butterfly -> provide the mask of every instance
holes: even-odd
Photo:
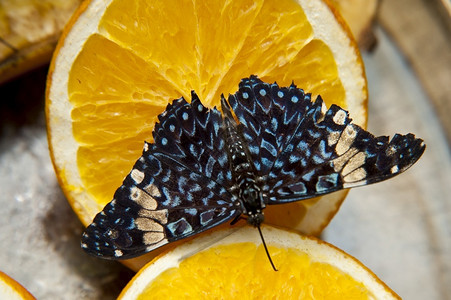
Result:
[[[287,203],[306,199],[348,188],[374,183],[390,178],[406,170],[416,162],[425,150],[425,142],[412,134],[376,137],[353,123],[347,111],[334,104],[328,110],[319,95],[313,102],[310,95],[292,84],[288,87],[279,87],[278,83],[268,84],[253,75],[241,80],[238,91],[226,99],[221,95],[221,113],[217,108],[207,109],[193,91],[190,104],[183,97],[175,100],[159,116],[153,132],[154,143],[145,143],[142,155],[116,191],[113,198],[94,219],[82,236],[82,248],[90,254],[109,259],[126,259],[138,256],[171,242],[192,236],[225,222],[234,223],[241,218],[247,219],[248,223],[260,229],[260,225],[264,220],[263,210],[268,205]]]

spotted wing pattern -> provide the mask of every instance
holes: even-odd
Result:
[[[346,111],[334,104],[327,110],[320,96],[313,103],[310,95],[295,86],[284,87],[263,82],[255,76],[241,80],[238,92],[222,100],[224,116],[215,108],[209,109],[204,107],[193,91],[191,103],[187,103],[183,98],[176,100],[161,114],[153,132],[154,143],[145,143],[143,153],[114,195],[114,199],[98,214],[83,235],[82,246],[87,252],[106,258],[119,259],[137,256],[170,242],[190,236],[237,217],[245,211],[237,193],[237,184],[232,176],[230,154],[233,142],[226,139],[225,128],[234,131],[233,136],[242,141],[246,158],[245,166],[250,165],[251,181],[256,183],[262,193],[264,204],[276,204],[301,200],[347,188],[378,182],[399,174],[415,163],[425,150],[424,142],[411,134],[403,135],[396,134],[391,140],[386,136],[376,137],[353,123]]]
[[[263,82],[255,76],[241,80],[238,92],[233,95],[229,95],[228,101],[240,124],[239,127],[248,145],[249,152],[258,175],[263,176],[268,174],[280,152],[289,144],[296,129],[308,110],[312,105],[310,98],[310,94],[305,94],[303,90],[298,88],[293,84],[289,87],[279,87],[276,83],[272,84],[268,84]]]
[[[217,109],[207,110],[194,93],[191,105],[182,98],[167,107],[166,111],[160,115],[154,130],[154,143],[146,143],[142,155],[135,164],[132,170],[115,193],[114,198],[95,218],[82,237],[82,247],[88,252],[105,258],[124,259],[143,254],[165,244],[203,231],[233,218],[239,213],[232,204],[236,197],[228,191],[232,183],[223,136],[222,117]]]
[[[353,123],[347,112],[334,104],[327,110],[320,96],[315,102],[311,101],[310,96],[293,84],[286,89],[275,84],[264,83],[255,76],[249,78],[241,80],[239,91],[229,97],[229,102],[237,118],[261,181],[266,203],[273,204],[296,201],[330,193],[338,190],[382,181],[403,172],[417,161],[424,151],[425,146],[422,140],[415,138],[413,134],[401,135],[397,134],[390,140],[387,136],[376,137]]]

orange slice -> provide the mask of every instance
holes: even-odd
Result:
[[[35,299],[25,288],[16,281],[4,273],[0,271],[0,299],[17,300],[21,299],[26,300],[31,300]]]
[[[120,300],[144,299],[312,299],[401,299],[368,269],[353,257],[325,242],[288,231],[268,226],[263,226],[263,233],[270,254],[278,270],[277,273],[272,269],[267,257],[257,230],[249,226],[245,226],[238,229],[221,230],[198,238],[164,254],[142,268],[121,293]]]
[[[328,105],[335,103],[348,109],[357,124],[364,126],[366,122],[367,89],[363,66],[356,44],[342,20],[328,4],[319,0],[232,0],[193,1],[189,0],[93,0],[84,2],[63,33],[52,62],[48,80],[46,109],[51,157],[61,186],[73,208],[84,224],[88,225],[105,204],[109,202],[136,160],[141,154],[144,140],[151,141],[151,133],[158,114],[162,112],[168,103],[181,96],[190,99],[190,91],[195,90],[204,104],[211,107],[219,104],[220,94],[235,93],[241,78],[254,74],[266,82],[276,82],[285,87],[293,82],[316,97],[319,93]],[[342,191],[331,195],[277,207],[270,207],[265,212],[268,222],[293,228],[308,234],[319,234],[337,211],[346,194]]]

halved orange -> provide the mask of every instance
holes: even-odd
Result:
[[[0,271],[0,299],[17,300],[21,299],[26,300],[31,300],[35,299],[23,286],[13,279],[6,274]]]
[[[209,1],[191,0],[93,0],[84,2],[65,30],[52,61],[48,81],[46,106],[50,152],[59,182],[72,207],[86,226],[111,198],[142,151],[144,140],[152,141],[151,134],[156,118],[172,100],[182,96],[190,100],[190,91],[194,89],[206,106],[218,106],[221,94],[235,93],[241,78],[254,74],[266,82],[276,82],[283,87],[293,82],[314,96],[320,94],[328,105],[335,103],[349,110],[356,123],[365,127],[367,91],[363,66],[356,44],[342,20],[328,4],[320,0],[213,0]],[[346,194],[342,191],[331,195],[277,207],[268,207],[265,212],[267,222],[293,228],[308,234],[319,234],[337,211]]]
[[[260,237],[256,229],[248,226],[238,228],[222,230],[198,238],[162,255],[148,264],[139,271],[122,292],[119,299],[123,300],[142,299],[401,299],[374,274],[353,257],[331,245],[315,238],[303,236],[296,233],[263,225],[263,233],[270,254],[278,270],[274,271],[269,262]]]

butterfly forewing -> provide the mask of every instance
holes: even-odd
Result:
[[[236,199],[227,188],[231,185],[224,139],[221,114],[216,110],[207,110],[200,102],[195,94],[190,105],[183,98],[175,101],[159,118],[160,123],[155,126],[153,144],[146,143],[142,155],[135,164],[132,170],[114,196],[113,200],[96,217],[83,236],[82,245],[87,251],[106,258],[130,258],[152,250],[167,243],[201,232],[233,218],[239,213],[233,204]]]
[[[165,112],[159,116],[160,123],[156,123],[154,131],[154,143],[158,152],[166,153],[190,169],[216,181],[226,187],[232,186],[230,169],[228,169],[229,163],[225,147],[224,133],[222,117],[221,113],[215,109],[210,110],[204,107],[195,93],[193,93],[192,103],[188,103],[182,98],[177,100],[172,104],[170,104]]]

